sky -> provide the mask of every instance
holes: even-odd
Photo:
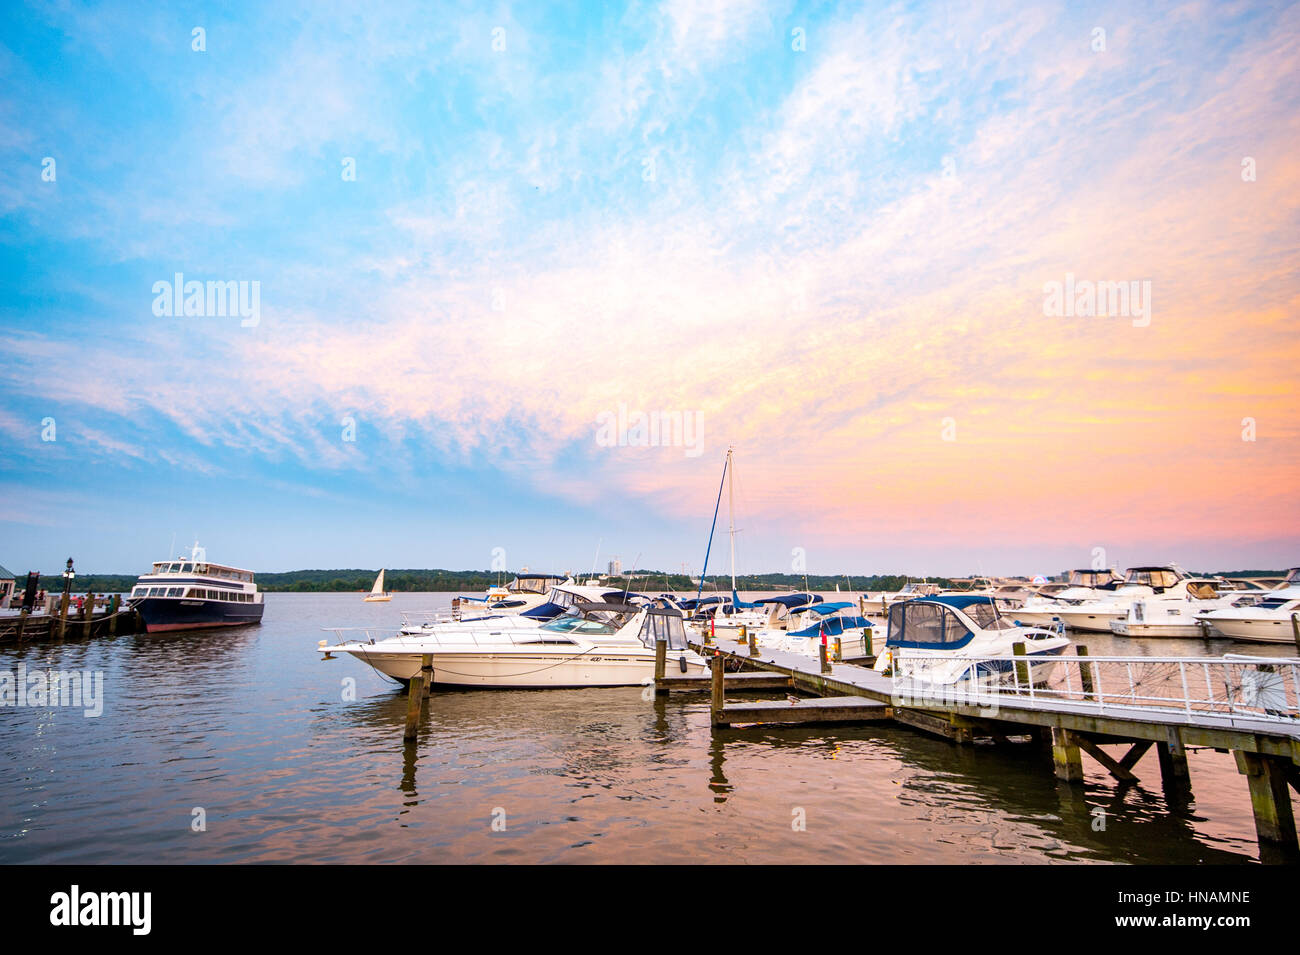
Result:
[[[726,571],[728,514],[734,512],[737,572],[1027,574],[1175,561],[1197,570],[1300,565],[1297,309],[1300,285],[1300,6],[1294,4],[824,3],[673,0],[624,4],[4,4],[0,35],[0,565],[54,573],[71,554],[82,572],[133,573],[199,540],[211,559],[259,570],[374,566],[586,570],[619,556],[624,566],[700,572],[728,447],[734,448],[733,508],[724,492],[710,571]],[[225,283],[242,283],[244,311],[222,308]]]

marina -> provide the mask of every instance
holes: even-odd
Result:
[[[620,688],[407,691],[370,667],[319,661],[318,635],[350,617],[355,631],[381,633],[395,615],[419,620],[458,595],[395,593],[392,605],[356,603],[351,595],[270,594],[262,625],[204,632],[139,633],[0,647],[0,669],[59,665],[104,670],[106,705],[97,721],[47,709],[41,738],[60,749],[75,738],[79,765],[100,780],[93,797],[65,770],[35,779],[7,776],[5,805],[30,807],[5,820],[0,860],[94,861],[56,818],[143,798],[148,806],[109,848],[115,859],[215,861],[363,860],[489,858],[545,861],[598,858],[635,849],[654,862],[688,857],[637,835],[643,825],[695,839],[689,806],[709,805],[708,839],[743,840],[750,860],[856,858],[869,845],[881,861],[923,861],[926,850],[912,837],[887,849],[863,825],[899,834],[919,825],[939,858],[1030,861],[1290,861],[1296,836],[1289,804],[1276,795],[1294,785],[1296,656],[1244,657],[1233,665],[1228,640],[1139,641],[1089,634],[1090,649],[1073,645],[1053,678],[1015,684],[1025,657],[973,658],[971,664],[1001,664],[1012,685],[901,683],[873,668],[887,644],[879,632],[871,656],[853,657],[829,640],[825,658],[757,646],[744,634],[694,628],[687,641],[709,666],[680,673],[665,641],[656,642],[649,677]],[[202,732],[192,783],[219,796],[208,809],[285,838],[240,843],[233,832],[189,840],[169,827],[185,829],[188,770],[176,777],[165,801],[133,790],[143,779],[112,766],[179,757]],[[1139,701],[1118,673],[1134,665],[1190,668],[1188,685],[1205,685],[1205,667],[1236,666],[1235,677],[1208,681],[1231,691]],[[251,800],[240,755],[267,746],[266,725],[277,726],[274,751],[286,754],[276,788]],[[352,850],[316,845],[319,811],[338,798],[350,801],[357,834],[372,833]],[[1272,666],[1284,674],[1280,718],[1243,702],[1244,674]],[[184,681],[158,685],[177,721],[164,730],[147,716],[156,706],[148,684],[124,678],[181,659]],[[837,823],[800,844],[778,834],[793,805]],[[36,710],[14,709],[1,724],[5,751],[23,760]],[[685,818],[619,815],[617,793],[629,787],[635,803],[647,798],[688,810]],[[890,791],[888,819],[860,801],[897,779],[926,792],[900,805]],[[530,838],[502,837],[494,847],[481,815],[501,807]],[[803,790],[788,807],[769,791],[772,770]],[[851,778],[856,793],[852,824],[832,795]],[[937,827],[934,812],[958,794],[966,810]],[[1088,829],[1099,806],[1108,814],[1108,835]],[[347,753],[358,770],[344,782],[335,766]],[[1150,657],[1123,655],[1119,646],[1149,646]],[[426,833],[417,846],[401,834],[414,824]],[[961,834],[970,824],[987,834],[976,844]],[[580,738],[587,755],[562,757]]]

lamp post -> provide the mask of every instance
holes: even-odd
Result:
[[[66,633],[66,621],[70,598],[70,590],[75,574],[73,567],[73,559],[69,557],[66,564],[66,568],[63,573],[64,583],[60,612],[59,639],[63,639]]]

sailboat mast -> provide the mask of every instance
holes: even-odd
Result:
[[[732,591],[736,593],[735,560],[734,496],[734,466],[732,462],[733,448],[729,446],[727,454],[727,462],[729,509],[730,559]]]

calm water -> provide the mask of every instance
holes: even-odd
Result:
[[[400,594],[389,604],[364,604],[356,594],[271,594],[262,626],[235,631],[148,635],[0,650],[0,671],[18,666],[104,670],[104,715],[86,719],[79,709],[0,708],[0,863],[203,862],[589,862],[1001,863],[1036,862],[1235,863],[1258,859],[1245,784],[1230,756],[1203,750],[1190,755],[1194,802],[1168,807],[1152,751],[1135,768],[1142,782],[1124,792],[1087,759],[1088,784],[1080,793],[1055,783],[1049,755],[1029,747],[956,747],[918,732],[890,727],[743,730],[711,735],[706,698],[645,701],[640,690],[440,692],[433,695],[417,746],[401,743],[405,699],[400,690],[351,656],[323,663],[314,649],[325,626],[384,626],[401,612],[445,606],[443,595]],[[1222,641],[1112,641],[1088,634],[1091,652],[1212,655],[1246,647]],[[1106,832],[1093,832],[1093,808],[1108,811]],[[206,811],[206,832],[190,828],[195,806]],[[355,679],[356,701],[344,701],[345,679]],[[1264,646],[1248,652],[1285,654],[1287,648]],[[791,827],[801,810],[807,830]]]

